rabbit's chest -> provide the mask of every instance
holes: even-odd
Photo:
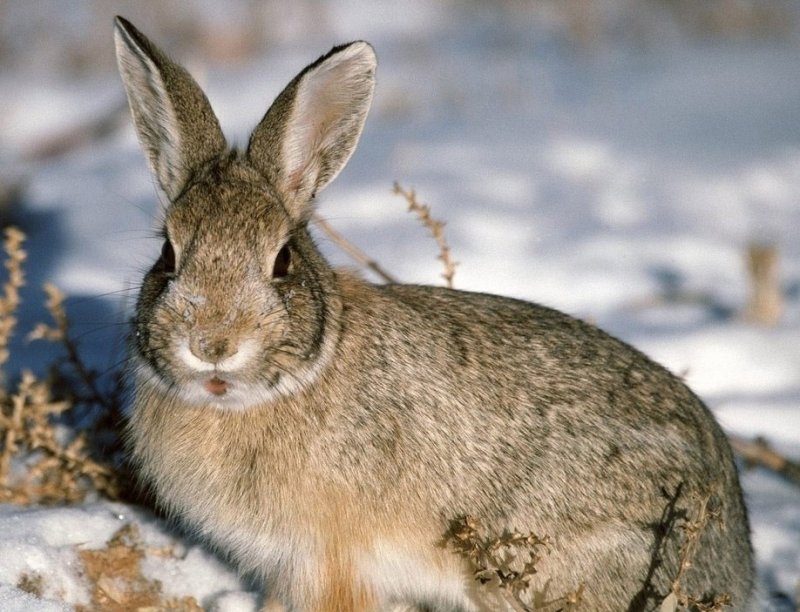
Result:
[[[285,477],[289,454],[283,455],[283,464],[262,454],[252,456],[240,449],[216,453],[188,451],[202,447],[175,441],[161,448],[170,448],[151,467],[160,499],[178,513],[186,524],[219,549],[226,551],[242,570],[254,573],[289,600],[302,597],[301,593],[318,591],[320,579],[335,576],[350,588],[360,589],[386,602],[433,598],[471,609],[465,604],[463,572],[456,558],[433,546],[438,531],[430,525],[424,532],[407,530],[413,525],[420,529],[420,515],[411,521],[400,506],[390,513],[374,499],[331,479],[312,459],[293,465],[294,478]]]
[[[314,530],[309,529],[308,521],[295,511],[297,503],[285,488],[256,488],[252,482],[250,490],[244,491],[232,480],[227,482],[187,478],[183,485],[186,490],[198,491],[205,485],[205,497],[193,495],[194,503],[185,503],[190,497],[181,494],[179,486],[170,491],[162,491],[161,497],[178,512],[185,524],[199,533],[217,548],[226,551],[239,567],[247,571],[252,571],[269,581],[273,579],[276,572],[290,568],[308,567],[320,546]]]

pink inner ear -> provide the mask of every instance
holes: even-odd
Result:
[[[375,58],[364,44],[354,46],[335,55],[307,73],[299,83],[284,135],[281,154],[286,190],[306,197],[332,180],[349,158],[356,144],[371,99]]]
[[[285,185],[286,189],[289,193],[296,194],[309,183],[313,184],[316,180],[316,176],[310,176],[310,163],[307,164],[296,169],[287,176]]]
[[[321,156],[326,144],[326,139],[334,138],[333,128],[338,117],[337,108],[330,105],[325,89],[320,87],[315,91],[313,87],[308,87],[309,91],[304,92],[305,98],[298,99],[298,107],[295,112],[296,117],[291,126],[291,131],[284,145],[284,161],[287,174],[285,188],[293,194],[304,190],[314,191],[322,162]]]

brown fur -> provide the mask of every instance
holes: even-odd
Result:
[[[132,355],[136,395],[129,430],[133,459],[165,508],[266,585],[273,604],[295,611],[381,610],[400,605],[463,612],[497,608],[498,602],[472,582],[465,561],[440,546],[451,520],[464,515],[475,515],[496,534],[512,529],[549,536],[553,545],[532,579],[531,590],[557,597],[584,585],[585,609],[600,612],[657,610],[678,572],[683,522],[705,496],[722,520],[709,522],[683,587],[698,597],[729,592],[737,610],[745,610],[754,578],[747,519],[729,444],[708,410],[681,381],[634,349],[587,324],[541,306],[500,297],[419,286],[369,284],[352,274],[331,269],[306,231],[312,196],[337,175],[354,149],[371,99],[375,59],[365,42],[337,48],[301,72],[278,97],[256,129],[245,152],[219,151],[220,130],[200,89],[127,22],[117,23],[118,54],[137,129],[158,182],[170,201],[165,222],[166,239],[176,256],[162,257],[145,277],[137,308]],[[274,265],[280,253],[289,254],[289,267]]]
[[[334,545],[331,550],[326,556],[324,563],[324,574],[320,582],[315,605],[319,612],[334,610],[362,610],[366,612],[377,609],[375,599],[364,585],[360,584],[350,556],[347,544],[340,546]]]

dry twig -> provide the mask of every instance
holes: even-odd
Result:
[[[17,324],[16,312],[20,304],[20,291],[25,283],[23,264],[28,255],[22,247],[26,236],[18,229],[13,226],[5,229],[5,240],[2,246],[7,258],[4,264],[9,277],[3,286],[3,293],[0,297],[0,368],[6,364],[10,356],[8,346]],[[5,399],[7,395],[5,373],[0,369],[0,399]]]
[[[0,416],[0,430],[4,444],[0,450],[0,501],[19,503],[69,503],[83,500],[89,490],[95,490],[115,500],[118,496],[118,481],[115,473],[108,467],[97,462],[89,456],[85,432],[68,437],[61,434],[52,420],[73,407],[69,402],[53,400],[48,383],[37,380],[31,372],[25,372],[17,390],[3,406]]]
[[[97,462],[91,457],[85,432],[78,433],[59,429],[64,415],[75,408],[75,403],[64,398],[53,398],[52,380],[40,381],[30,372],[24,372],[15,390],[11,391],[4,380],[0,388],[0,501],[10,501],[18,503],[58,503],[81,501],[89,491],[97,491],[111,498],[117,498],[119,481],[116,473],[109,466]],[[0,365],[9,359],[8,342],[16,326],[16,314],[20,303],[19,290],[24,284],[23,263],[26,255],[21,245],[25,236],[18,229],[10,228],[6,230],[5,250],[7,255],[5,265],[9,275],[0,304]],[[56,328],[38,327],[40,337],[49,337],[63,341],[68,338],[66,317],[60,293],[50,288],[48,305],[56,323]],[[73,343],[74,358],[79,361],[76,348]]]
[[[737,436],[729,435],[729,440],[734,451],[742,457],[746,463],[762,466],[783,476],[796,485],[800,485],[800,463],[791,460],[772,449],[765,439],[759,437],[754,440],[748,440]]]
[[[681,554],[677,573],[672,585],[671,591],[660,606],[660,612],[674,612],[678,610],[693,610],[697,612],[721,612],[726,607],[732,605],[730,595],[726,593],[715,594],[709,598],[702,599],[685,591],[682,582],[686,573],[692,568],[693,561],[700,544],[701,537],[708,523],[713,520],[720,520],[719,513],[708,509],[710,496],[708,495],[698,501],[695,518],[687,518],[682,527],[685,537],[681,549]]]
[[[429,228],[440,249],[439,259],[443,262],[445,270],[442,275],[446,282],[447,287],[452,288],[456,264],[450,257],[450,249],[444,235],[444,223],[431,217],[429,206],[419,203],[413,190],[409,191],[402,189],[398,183],[394,183],[393,192],[403,196],[408,204],[409,210],[415,212],[423,224]],[[314,214],[312,218],[314,222],[328,237],[339,248],[361,266],[373,272],[384,281],[390,283],[398,283],[396,278],[362,250],[347,239],[319,215]]]
[[[576,609],[582,601],[583,585],[574,592],[550,600],[544,592],[527,593],[532,576],[537,573],[536,565],[541,559],[541,551],[547,551],[548,538],[542,538],[532,533],[525,534],[506,532],[494,539],[483,535],[480,521],[474,517],[466,516],[453,521],[445,536],[444,543],[469,561],[475,579],[486,588],[498,592],[506,604],[516,612],[532,612],[539,610],[551,609],[555,606],[564,611]]]
[[[69,330],[69,322],[64,305],[64,295],[56,286],[46,282],[43,288],[47,297],[45,304],[53,320],[53,326],[40,322],[28,336],[28,340],[46,340],[60,343],[66,351],[66,364],[75,375],[80,385],[85,389],[85,393],[74,393],[74,400],[86,404],[92,404],[100,406],[114,416],[120,412],[120,402],[121,387],[119,383],[110,391],[101,390],[97,383],[97,374],[85,364],[79,353],[77,342],[71,337]]]
[[[752,322],[773,326],[779,323],[784,307],[784,301],[780,278],[778,249],[774,245],[754,244],[747,246],[746,259],[747,267],[750,284],[750,294],[745,314],[746,319]]]
[[[420,220],[431,232],[439,247],[440,251],[438,258],[444,265],[444,271],[442,275],[448,288],[453,288],[453,280],[457,263],[451,259],[450,252],[450,248],[444,235],[444,222],[438,220],[432,217],[430,213],[430,207],[418,201],[414,190],[405,190],[395,181],[393,188],[393,193],[400,195],[405,199],[408,204],[409,210],[414,212]]]
[[[314,222],[338,247],[360,265],[372,271],[388,283],[396,283],[397,281],[391,274],[386,271],[374,260],[332,227],[329,223],[316,214],[313,217]]]

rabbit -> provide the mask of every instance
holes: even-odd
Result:
[[[447,534],[461,517],[476,517],[494,539],[513,532],[538,534],[549,542],[519,599],[532,610],[562,610],[567,593],[579,594],[580,609],[596,612],[657,610],[675,588],[702,600],[727,593],[735,610],[748,609],[755,577],[748,522],[731,447],[709,411],[682,381],[632,347],[589,324],[546,307],[509,298],[429,286],[369,283],[352,270],[333,269],[316,247],[308,229],[316,195],[339,174],[355,149],[371,104],[377,61],[372,47],[363,41],[337,46],[301,71],[276,98],[242,149],[229,148],[207,98],[189,74],[122,17],[115,18],[116,55],[136,131],[165,204],[162,252],[144,278],[132,323],[130,358],[133,396],[127,434],[133,466],[164,511],[264,588],[266,610],[336,612],[402,609],[461,612],[522,609],[498,587],[476,581],[474,564],[448,544]],[[710,516],[691,559],[686,558],[687,525],[704,499]]]

